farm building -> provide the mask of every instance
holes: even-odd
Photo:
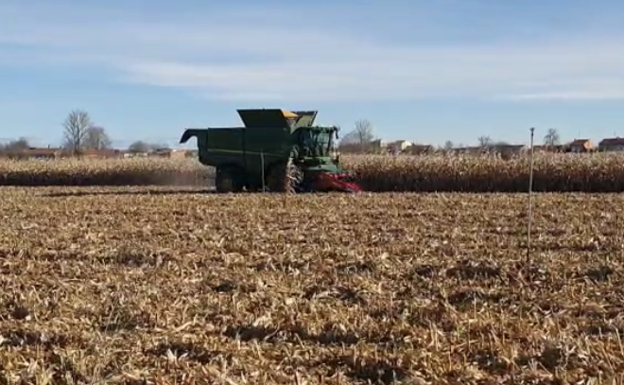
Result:
[[[600,151],[623,151],[624,149],[624,138],[617,137],[615,138],[606,138],[599,142],[598,149]]]
[[[158,149],[148,154],[149,157],[165,158],[176,159],[181,159],[189,157],[188,152],[189,151],[184,150],[162,149]]]
[[[570,152],[578,153],[594,151],[595,147],[594,145],[590,139],[575,139],[575,140],[571,142],[568,146],[570,150]]]
[[[84,158],[102,159],[107,158],[123,158],[124,156],[123,151],[116,149],[104,149],[100,150],[88,149],[82,152],[81,156]]]
[[[59,158],[63,151],[59,148],[42,148],[30,147],[23,149],[15,150],[4,153],[4,156],[11,159],[54,159]]]

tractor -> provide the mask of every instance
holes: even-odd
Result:
[[[216,171],[215,185],[218,192],[265,191],[290,193],[339,191],[346,192],[362,192],[360,186],[355,182],[353,174],[340,165],[334,139],[338,139],[338,126],[313,126],[318,111],[289,111],[281,109],[237,109],[244,127],[227,127],[196,129],[186,128],[179,142],[183,144],[193,137],[197,138],[198,157],[201,164],[214,167]]]

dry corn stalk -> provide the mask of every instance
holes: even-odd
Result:
[[[443,191],[476,192],[519,192],[527,190],[528,182],[529,159],[525,155],[504,159],[491,154],[481,156],[433,154],[418,156],[359,155],[346,155],[341,158],[346,167],[356,172],[358,181],[367,191]],[[213,169],[202,165],[195,159],[128,159],[88,160],[67,159],[50,161],[33,160],[25,161],[0,160],[0,185],[206,185],[213,176]],[[608,153],[590,154],[536,154],[534,184],[534,191],[554,191],[615,192],[624,191],[624,155]]]

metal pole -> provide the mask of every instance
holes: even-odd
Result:
[[[529,176],[528,199],[528,211],[527,216],[528,220],[527,225],[527,259],[531,258],[530,257],[531,247],[531,237],[532,215],[532,195],[533,181],[534,159],[534,151],[533,147],[534,137],[534,128],[531,128],[530,131],[531,135],[530,140],[530,167]]]

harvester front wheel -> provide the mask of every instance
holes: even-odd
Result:
[[[270,192],[276,192],[297,193],[303,182],[303,171],[297,166],[293,162],[291,157],[288,162],[284,164],[278,164],[271,169],[267,178],[267,186]]]
[[[221,193],[238,192],[243,191],[243,186],[239,179],[235,168],[225,166],[227,167],[218,167],[216,174],[215,185],[217,192]]]

